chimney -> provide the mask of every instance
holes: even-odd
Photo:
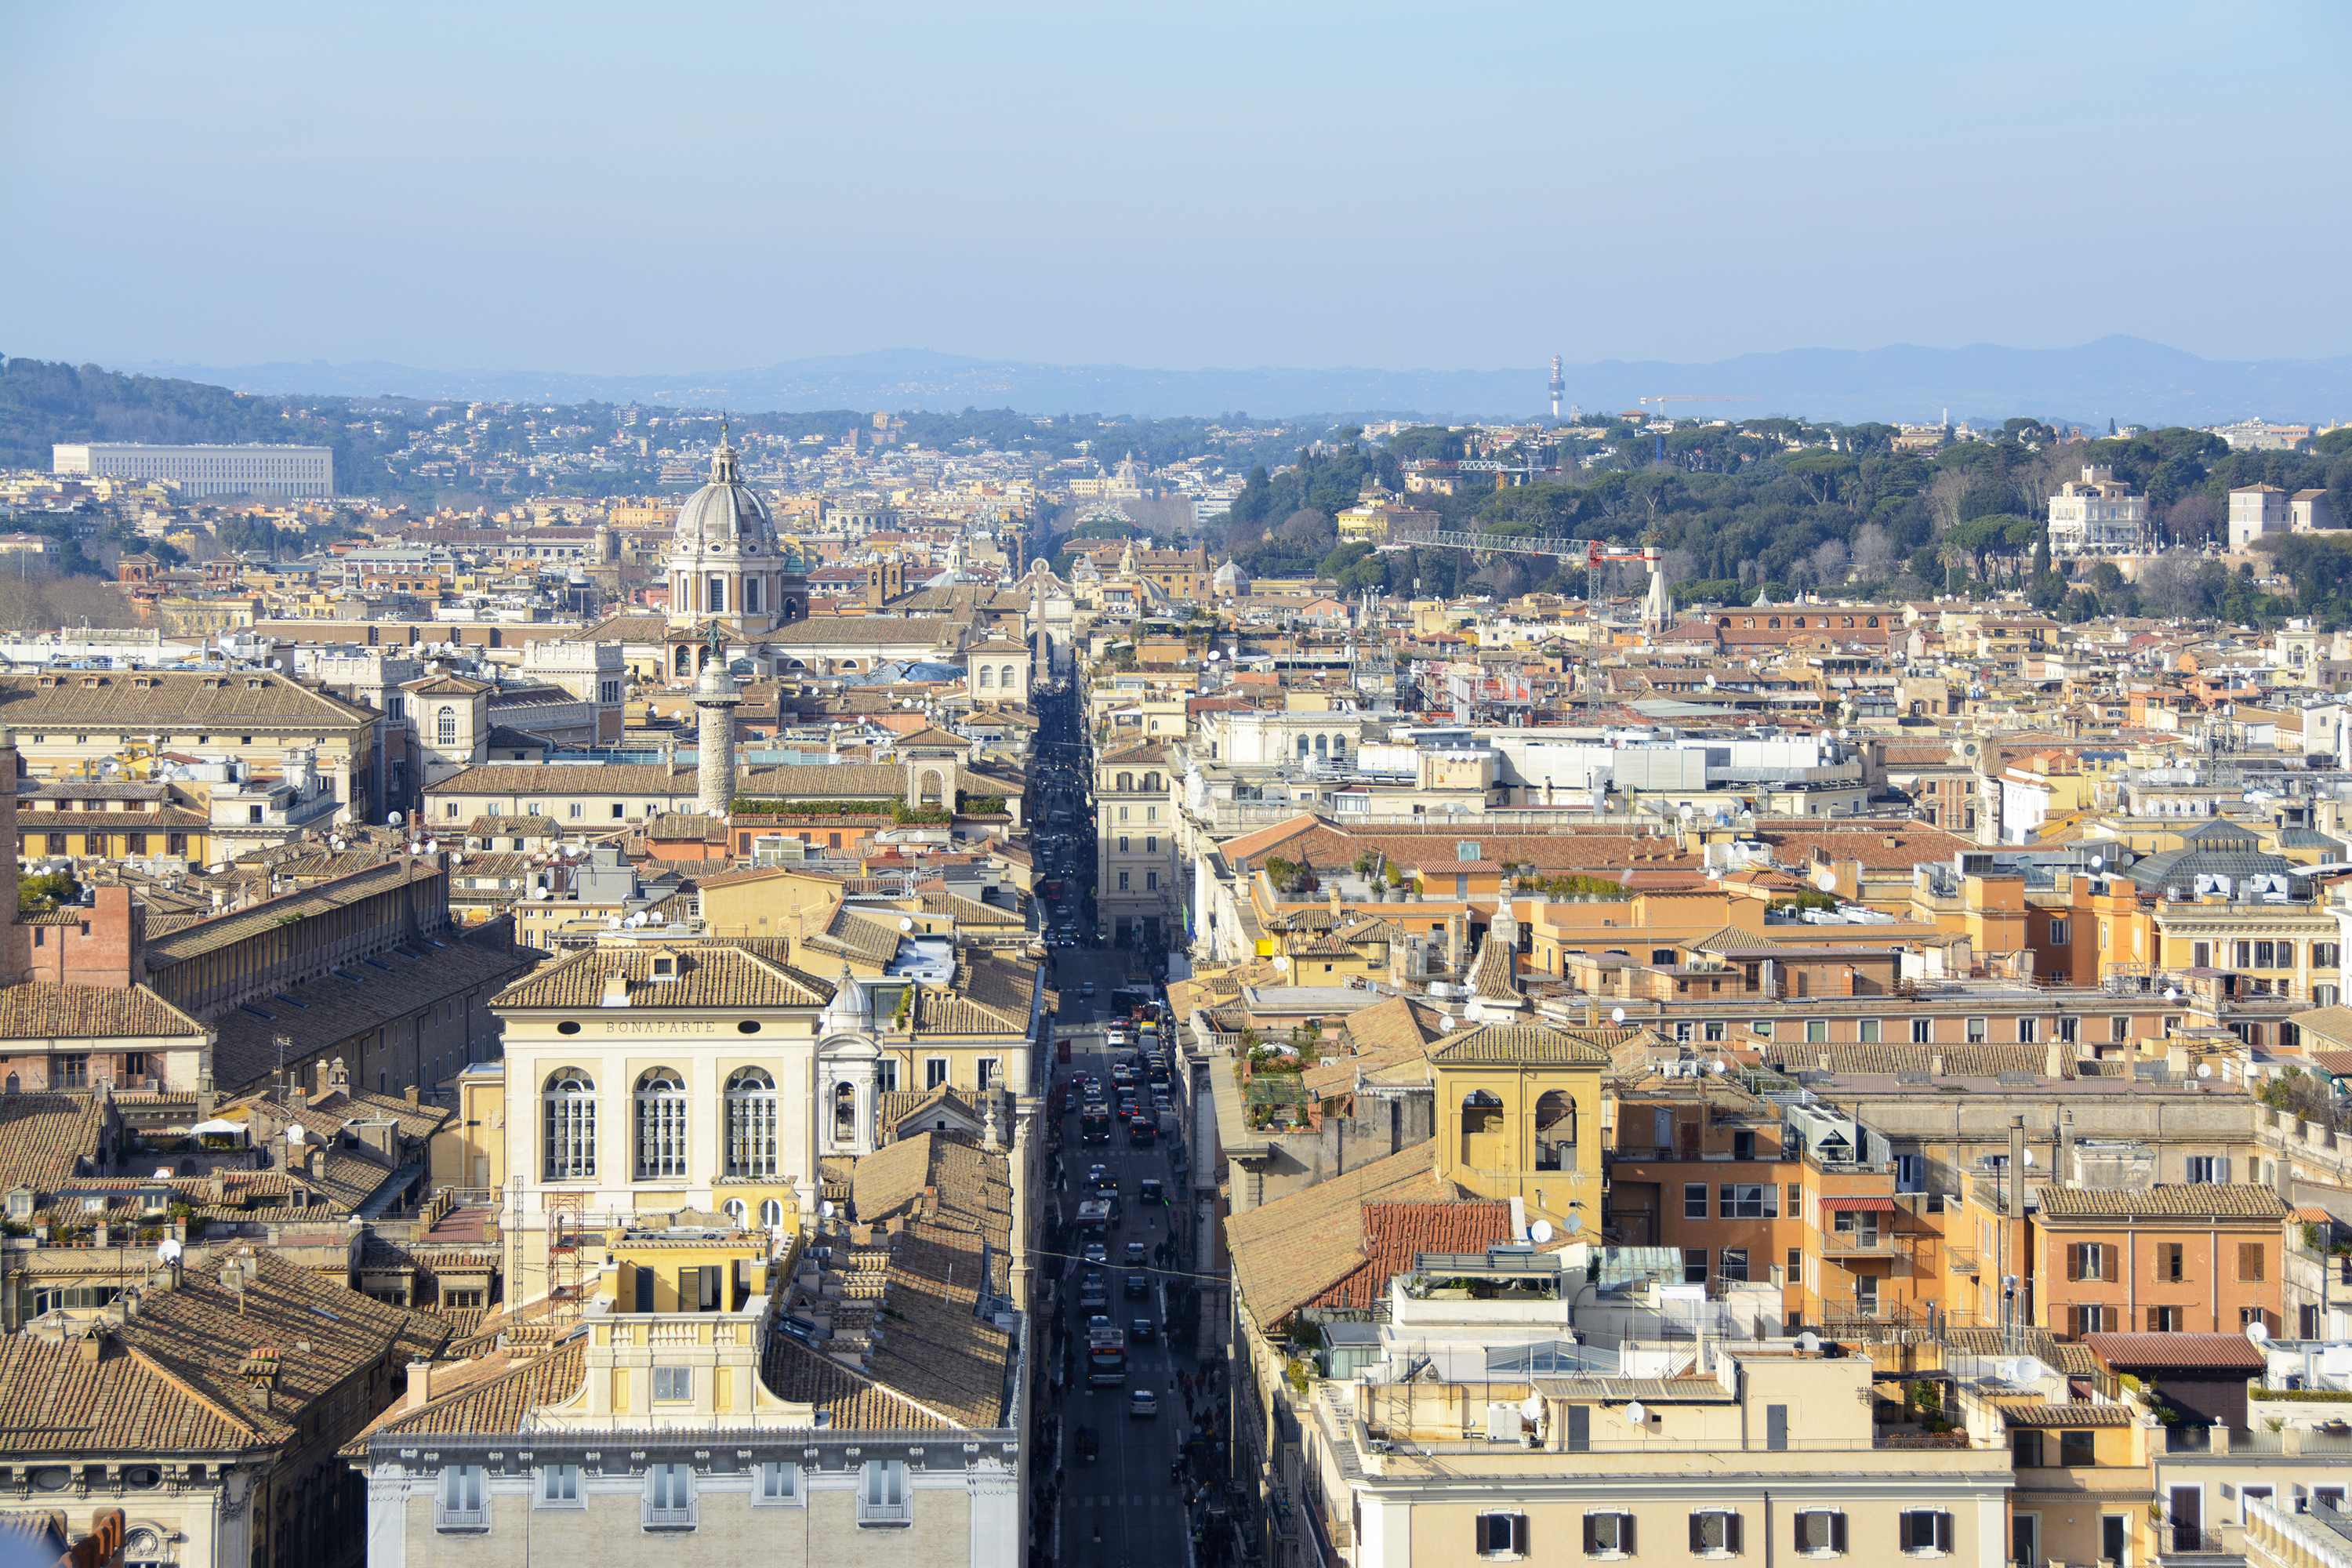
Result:
[[[433,1362],[427,1358],[409,1361],[406,1371],[407,1376],[404,1410],[415,1410],[421,1407],[429,1401]]]
[[[80,1337],[79,1343],[79,1359],[82,1363],[94,1365],[103,1358],[106,1339],[104,1329],[93,1323]]]
[[[416,1106],[419,1102],[419,1087],[414,1084],[410,1084],[404,1089],[404,1097],[405,1103],[411,1106]]]
[[[2061,1042],[2053,1038],[2046,1045],[2043,1072],[2045,1077],[2055,1079],[2066,1077],[2066,1056]]]
[[[1929,1056],[1929,1073],[1932,1078],[1942,1078],[1945,1073],[1945,1058],[1941,1052],[1931,1052]]]
[[[2073,1181],[2074,1170],[2074,1132],[2073,1110],[2062,1109],[2059,1119],[2056,1165],[2051,1179],[2054,1182],[2064,1183]]]
[[[329,1062],[325,1070],[324,1086],[326,1095],[350,1095],[350,1077],[348,1069],[342,1058],[337,1058]]]
[[[290,1088],[286,1096],[287,1102],[293,1110],[298,1113],[307,1110],[309,1104],[309,1091],[299,1084]]]
[[[604,976],[600,1004],[603,1007],[625,1007],[629,1005],[628,980],[625,971],[614,970]]]

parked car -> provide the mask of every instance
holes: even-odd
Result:
[[[1154,1326],[1149,1319],[1139,1318],[1131,1321],[1129,1329],[1129,1338],[1131,1343],[1147,1344],[1154,1342],[1156,1336]]]
[[[1139,1388],[1129,1391],[1129,1414],[1133,1417],[1156,1417],[1158,1411],[1158,1401],[1156,1393],[1150,1389]]]

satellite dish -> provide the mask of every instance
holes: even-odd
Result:
[[[1614,1023],[1622,1026],[1626,1020],[1627,1015],[1624,1009],[1621,1006],[1612,1009],[1612,1017]]]
[[[1800,1353],[1811,1354],[1817,1352],[1821,1349],[1822,1342],[1819,1336],[1810,1330],[1797,1336],[1796,1344]]]
[[[1823,891],[1834,891],[1837,885],[1836,872],[1829,868],[1825,868],[1817,873],[1814,879],[1816,886]]]
[[[914,923],[910,916],[902,916],[898,925],[901,931],[910,931],[913,928]]]
[[[1570,1237],[1578,1234],[1583,1227],[1584,1222],[1580,1215],[1572,1213],[1564,1217],[1561,1223],[1563,1228]]]
[[[2263,1321],[2257,1320],[2248,1323],[2244,1329],[2245,1337],[2252,1343],[2258,1346],[2266,1343],[2270,1337],[2270,1331]]]
[[[2210,1062],[2200,1062],[2196,1068],[2197,1076],[2200,1079],[2210,1079],[2212,1075],[2212,1068]]]
[[[1706,1065],[1707,1070],[1714,1075],[1720,1076],[1727,1070],[1727,1064],[1719,1059],[1710,1060]]]
[[[402,814],[396,811],[387,814],[387,823],[397,826],[403,820]]]
[[[821,1201],[819,1207],[820,1217],[826,1219],[834,1217],[835,1211],[835,1206],[830,1200]]]
[[[1629,1404],[1623,1408],[1622,1415],[1627,1424],[1639,1426],[1645,1424],[1648,1413],[1641,1403],[1637,1401]]]
[[[2036,1163],[2034,1152],[2028,1150],[2024,1152],[2023,1160],[2024,1165],[2029,1168],[2032,1167]]]
[[[1554,1229],[1549,1221],[1538,1219],[1530,1226],[1528,1234],[1531,1240],[1539,1245],[1547,1243],[1553,1239]]]
[[[437,839],[427,839],[425,847],[426,853],[437,853]]]
[[[178,1239],[167,1237],[158,1244],[156,1256],[160,1263],[167,1266],[179,1260],[184,1251],[183,1245]]]
[[[2090,867],[2095,872],[2104,870],[2105,862],[2103,857],[2094,856],[2090,862]]]
[[[1291,961],[1287,955],[1276,955],[1274,960],[1274,964],[1277,971],[1286,972],[1291,967]]]
[[[304,1126],[297,1121],[289,1124],[286,1130],[286,1140],[289,1144],[303,1142],[305,1132]]]
[[[1521,1414],[1526,1420],[1532,1422],[1539,1420],[1543,1413],[1543,1405],[1540,1396],[1532,1393],[1521,1404],[1519,1407]]]
[[[2165,1000],[2168,1003],[2177,1001],[2179,994],[2176,987],[2168,986],[2163,994]]]
[[[2048,1369],[2036,1358],[2029,1355],[2018,1359],[2013,1368],[2014,1376],[2010,1380],[2022,1384],[2037,1382],[2048,1374]]]

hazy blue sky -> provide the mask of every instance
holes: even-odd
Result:
[[[415,365],[632,373],[728,368],[898,345],[1045,362],[1468,368],[1619,357],[1704,360],[1774,348],[1988,342],[2053,348],[2120,331],[2225,359],[2351,352],[2352,4],[2315,3],[1971,5],[937,5],[34,4],[0,0],[0,351],[107,363],[386,359]]]

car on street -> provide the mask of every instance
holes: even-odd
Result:
[[[1098,1457],[1099,1438],[1096,1428],[1087,1426],[1078,1426],[1075,1433],[1075,1448],[1077,1458],[1084,1463],[1093,1463]]]
[[[1124,1277],[1123,1289],[1125,1297],[1131,1300],[1148,1298],[1150,1289],[1147,1275],[1139,1273],[1129,1273]]]
[[[1087,1184],[1091,1186],[1104,1182],[1109,1176],[1108,1164],[1101,1163],[1089,1163],[1087,1174]]]
[[[1065,1114],[1075,1110],[1078,1102],[1078,1090],[1075,1085],[1065,1085],[1061,1101],[1061,1110]]]
[[[1129,1338],[1131,1343],[1147,1344],[1154,1342],[1156,1335],[1153,1324],[1149,1319],[1139,1318],[1131,1321],[1129,1327]]]
[[[1157,1205],[1164,1202],[1163,1184],[1160,1178],[1145,1178],[1139,1183],[1139,1204]]]
[[[1082,1250],[1082,1257],[1085,1262],[1095,1264],[1108,1264],[1108,1251],[1104,1243],[1097,1241],[1087,1243]]]
[[[1107,1292],[1104,1276],[1098,1273],[1090,1273],[1084,1277],[1079,1292],[1079,1304],[1082,1309],[1101,1308],[1107,1306]]]
[[[1156,1417],[1159,1408],[1156,1392],[1149,1389],[1138,1388],[1129,1392],[1129,1412],[1131,1417]]]
[[[1090,981],[1082,984],[1080,989],[1080,996],[1091,999],[1096,994],[1096,984]]]
[[[1142,1268],[1147,1264],[1148,1251],[1146,1244],[1140,1241],[1131,1241],[1126,1244],[1125,1256],[1127,1266],[1132,1268]]]

